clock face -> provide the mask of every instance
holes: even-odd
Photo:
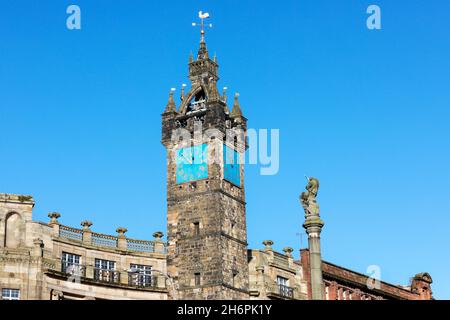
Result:
[[[224,144],[223,147],[224,172],[224,179],[230,182],[239,187],[241,186],[241,179],[240,172],[241,172],[240,168],[241,164],[238,163],[239,153],[233,149],[229,147]]]
[[[176,184],[183,183],[198,180],[204,179],[208,177],[207,155],[207,144],[203,144],[201,145],[196,145],[191,147],[181,148],[176,151]]]

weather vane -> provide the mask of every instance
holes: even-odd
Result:
[[[201,42],[204,42],[205,27],[209,27],[212,28],[212,24],[205,24],[204,21],[205,19],[209,18],[209,13],[205,12],[204,14],[202,11],[199,11],[198,15],[200,19],[200,23],[196,23],[194,22],[193,21],[192,26],[200,26],[201,34]]]

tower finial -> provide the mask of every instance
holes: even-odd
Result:
[[[166,113],[171,112],[176,112],[176,105],[173,97],[175,90],[175,88],[171,88],[168,101],[164,112]]]
[[[239,98],[239,93],[235,93],[234,102],[233,108],[231,114],[232,117],[242,117],[242,113],[240,105],[238,98]]]
[[[205,27],[209,27],[212,28],[212,24],[205,24],[204,21],[206,19],[210,16],[208,12],[203,13],[202,11],[199,11],[198,16],[200,19],[200,23],[196,23],[194,22],[193,21],[192,26],[200,26],[201,39],[200,43],[203,44],[205,43],[205,36],[204,38],[205,32]]]
[[[185,90],[186,84],[183,83],[181,89],[181,100],[184,100],[185,96]]]

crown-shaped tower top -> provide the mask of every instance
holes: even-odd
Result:
[[[205,128],[219,128],[224,130],[236,126],[245,127],[245,121],[236,95],[232,111],[227,105],[226,88],[224,88],[223,96],[219,93],[217,83],[219,79],[218,70],[218,65],[216,55],[210,58],[205,39],[205,28],[213,26],[210,24],[205,24],[205,19],[210,18],[208,13],[199,12],[200,22],[191,24],[200,27],[200,41],[197,55],[191,53],[189,57],[189,61],[188,65],[189,69],[188,77],[190,81],[190,86],[185,90],[186,85],[183,84],[180,98],[182,102],[177,106],[173,97],[174,88],[170,94],[163,116],[167,127],[163,140],[168,140],[168,129],[179,128],[191,128],[193,122],[200,121],[203,123]]]

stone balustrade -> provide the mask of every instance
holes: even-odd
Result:
[[[51,220],[48,224],[53,228],[54,235],[57,237],[79,242],[88,245],[106,248],[113,248],[126,251],[149,253],[160,253],[165,254],[167,253],[166,244],[162,239],[163,233],[158,231],[153,234],[154,240],[141,240],[128,238],[124,235],[127,231],[125,227],[120,227],[115,231],[119,234],[116,236],[93,232],[90,228],[93,224],[91,221],[85,221],[81,222],[82,229],[79,229],[59,224],[58,218],[62,215],[56,212],[52,212],[48,215]]]

